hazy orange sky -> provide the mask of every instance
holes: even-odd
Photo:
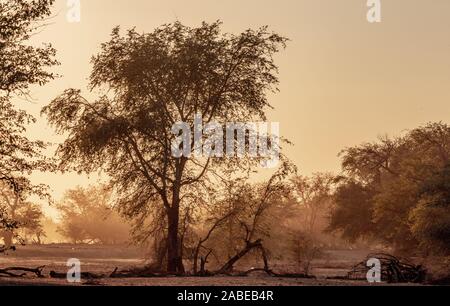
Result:
[[[98,52],[100,43],[107,41],[113,27],[120,24],[123,30],[136,26],[138,31],[149,32],[159,25],[177,20],[187,25],[197,26],[203,21],[223,20],[224,31],[237,33],[245,29],[268,25],[273,30],[291,39],[286,50],[275,59],[280,68],[280,93],[269,97],[275,107],[268,119],[281,122],[281,133],[295,144],[284,152],[298,165],[301,172],[307,174],[318,171],[340,171],[338,155],[343,148],[372,140],[383,134],[396,135],[430,121],[450,121],[450,0],[382,0],[382,22],[370,24],[366,21],[367,0],[286,0],[273,1],[251,0],[203,1],[95,0],[81,0],[81,23],[70,23],[66,21],[67,0],[56,0],[53,23],[34,39],[33,43],[51,42],[57,50],[61,65],[56,70],[62,77],[41,88],[32,89],[35,103],[22,106],[37,115],[42,107],[68,87],[84,89],[87,97],[96,97],[87,93],[86,86],[91,67],[89,61],[91,56]],[[36,181],[50,183],[57,200],[65,190],[80,184],[96,183],[96,179],[71,174],[59,175],[35,175]],[[54,142],[61,141],[46,124],[42,117],[38,124],[29,131],[31,135]]]

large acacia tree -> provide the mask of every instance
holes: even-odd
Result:
[[[74,169],[87,172],[103,170],[110,176],[117,195],[117,206],[130,218],[136,217],[151,209],[164,209],[167,217],[168,272],[183,272],[179,234],[181,207],[195,188],[206,184],[212,169],[235,162],[236,167],[247,168],[253,164],[252,160],[219,159],[187,157],[175,158],[172,154],[172,143],[175,137],[172,133],[172,126],[178,122],[188,123],[194,129],[194,115],[201,114],[205,125],[213,120],[221,122],[245,122],[265,119],[265,109],[270,106],[266,96],[267,92],[276,90],[277,70],[272,56],[285,46],[286,39],[268,31],[266,27],[255,30],[248,30],[238,35],[220,33],[221,23],[204,24],[194,29],[177,22],[159,27],[151,33],[141,34],[131,29],[123,37],[118,27],[113,30],[111,40],[102,44],[100,53],[92,58],[93,70],[90,77],[90,87],[103,93],[96,101],[86,101],[79,90],[69,89],[55,99],[43,111],[59,133],[67,133],[68,137],[59,149],[62,170]]]
[[[36,120],[26,112],[20,109],[14,103],[18,98],[25,99],[29,98],[29,87],[35,85],[43,85],[54,78],[54,74],[48,71],[49,67],[58,64],[54,58],[55,50],[49,45],[43,45],[39,47],[32,46],[27,43],[30,37],[35,34],[41,27],[45,26],[45,21],[50,15],[50,11],[53,0],[36,0],[32,1],[20,0],[0,1],[0,178],[1,184],[6,184],[17,196],[22,198],[33,193],[43,196],[46,195],[45,186],[41,185],[34,185],[27,176],[31,172],[37,170],[48,170],[51,166],[42,154],[42,150],[47,146],[43,141],[34,141],[27,138],[25,134],[27,125]],[[0,230],[11,230],[19,225],[7,214],[2,201],[0,201]]]

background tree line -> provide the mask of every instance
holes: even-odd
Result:
[[[341,154],[344,175],[340,177],[335,196],[335,206],[331,216],[330,229],[341,232],[345,238],[354,241],[359,238],[375,239],[400,251],[411,253],[423,251],[427,252],[448,254],[450,249],[450,216],[449,189],[450,127],[443,123],[434,123],[412,130],[402,137],[381,139],[377,142],[364,144],[344,150]]]

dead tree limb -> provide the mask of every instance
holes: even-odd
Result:
[[[198,269],[198,260],[200,251],[203,246],[203,244],[209,240],[214,231],[220,227],[225,222],[234,215],[236,214],[236,210],[232,210],[222,217],[216,220],[215,222],[209,230],[206,236],[202,239],[200,239],[197,245],[194,253],[193,266],[193,273],[197,275]],[[207,257],[212,253],[210,252]]]
[[[0,276],[5,276],[5,275],[9,277],[23,277],[27,275],[27,273],[31,273],[40,278],[42,278],[45,276],[41,273],[45,267],[46,266],[42,266],[34,269],[32,268],[18,267],[12,267],[1,269],[0,270]],[[15,273],[13,272],[17,272],[20,274]]]
[[[238,253],[234,256],[217,271],[216,274],[226,274],[231,272],[232,271],[235,264],[237,262],[251,251],[256,248],[262,247],[262,241],[263,240],[259,239],[257,241],[253,242],[247,242],[245,248]]]

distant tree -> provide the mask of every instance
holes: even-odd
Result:
[[[42,244],[43,240],[46,236],[44,231],[42,222],[44,215],[41,205],[32,203],[24,203],[24,206],[19,212],[20,215],[17,218],[19,225],[19,237],[23,237],[25,243]]]
[[[312,260],[316,259],[322,252],[324,241],[325,231],[329,222],[329,216],[333,202],[333,194],[336,177],[330,173],[316,173],[309,177],[298,175],[291,178],[290,187],[290,200],[294,208],[290,216],[286,216],[286,219],[293,219],[286,230],[289,234],[284,237],[288,244],[287,248],[290,252],[289,257],[293,258],[304,274],[309,274]]]
[[[13,244],[14,240],[17,240],[22,243],[27,242],[25,238],[34,236],[37,240],[37,242],[40,242],[40,238],[43,234],[41,221],[43,214],[41,207],[38,205],[24,200],[13,190],[9,184],[4,183],[0,183],[0,209],[6,218],[10,219],[13,226],[0,227],[0,237],[2,237],[4,242],[4,248],[9,249]]]
[[[317,223],[328,216],[332,201],[333,185],[335,181],[335,177],[329,173],[317,173],[312,176],[308,177],[297,175],[291,179],[291,183],[292,189],[290,190],[294,201],[298,204],[300,211],[300,215],[303,231],[308,235],[312,235],[316,233]]]
[[[302,273],[306,275],[310,275],[311,269],[311,265],[313,260],[318,258],[322,253],[322,248],[318,245],[316,240],[312,236],[301,231],[297,232],[294,232],[290,241],[291,245],[290,249],[295,262],[302,269]]]
[[[110,201],[110,194],[108,190],[102,187],[91,187],[86,189],[80,187],[67,191],[62,201],[56,205],[61,214],[61,220],[59,228],[59,233],[74,243],[88,243],[117,244],[129,242],[129,233],[130,229],[127,223],[112,209]]]
[[[59,224],[57,222],[54,218],[45,215],[41,222],[42,226],[43,232],[41,236],[41,243],[60,243],[64,241],[65,241],[64,237],[58,233],[58,228]]]
[[[27,44],[27,40],[36,33],[39,28],[44,26],[43,22],[50,14],[50,10],[53,0],[37,0],[33,1],[17,0],[10,1],[1,1],[0,6],[0,140],[0,181],[7,183],[24,200],[26,194],[34,193],[40,196],[47,195],[45,186],[32,184],[26,175],[35,170],[50,170],[50,165],[41,153],[47,145],[41,141],[32,141],[24,136],[27,124],[34,122],[34,118],[25,112],[16,108],[11,100],[15,97],[29,98],[29,87],[33,85],[43,85],[56,76],[45,69],[57,64],[54,59],[55,51],[49,44],[41,47],[33,47]],[[3,213],[0,220],[0,229],[15,228],[15,220]]]
[[[189,124],[194,130],[194,117],[197,113],[202,115],[204,125],[213,122],[255,122],[265,118],[265,109],[270,106],[266,96],[267,91],[276,90],[277,78],[273,55],[285,45],[286,39],[268,31],[266,27],[256,30],[248,30],[238,35],[220,33],[220,21],[211,24],[203,23],[199,28],[189,28],[177,22],[159,27],[151,33],[142,34],[130,29],[125,36],[121,36],[117,27],[113,30],[111,40],[102,44],[101,53],[94,57],[90,83],[92,89],[104,90],[104,94],[96,101],[90,102],[83,98],[79,90],[70,89],[66,91],[43,110],[59,133],[67,133],[68,138],[60,147],[61,168],[89,172],[102,169],[110,176],[117,195],[117,207],[128,217],[137,218],[154,210],[165,209],[167,236],[167,270],[171,272],[183,272],[181,239],[183,206],[187,205],[185,196],[197,187],[207,184],[213,170],[225,163],[234,163],[238,169],[247,169],[258,161],[251,159],[223,159],[187,157],[176,158],[172,154],[172,145],[176,137],[172,132],[173,125],[181,121]]]

